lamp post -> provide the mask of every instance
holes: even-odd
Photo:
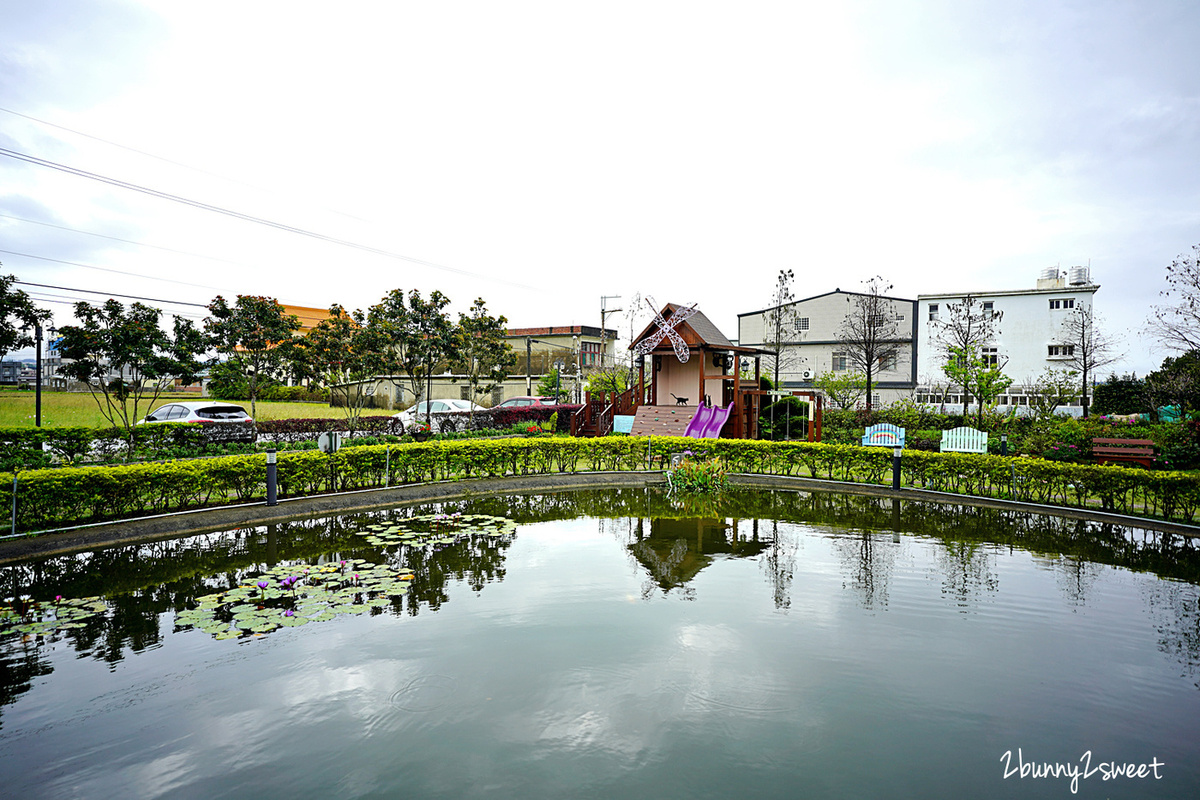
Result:
[[[43,336],[42,317],[34,319],[31,323],[35,333],[35,426],[41,428],[42,418],[41,410],[42,406],[41,399],[43,372],[42,352]],[[56,334],[56,330],[52,325],[50,331],[51,335]],[[28,331],[29,324],[23,328]]]

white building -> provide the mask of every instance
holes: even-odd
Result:
[[[781,307],[774,307],[738,315],[738,344],[749,347],[775,349],[772,315],[778,309],[783,321],[780,363],[780,389],[811,389],[813,379],[827,372],[841,373],[856,371],[839,339],[845,319],[852,309],[854,299],[863,293],[835,291],[799,300]],[[917,301],[884,297],[887,311],[899,334],[895,341],[899,350],[898,356],[876,366],[872,389],[872,406],[883,405],[911,395],[916,384],[918,369],[913,347],[917,329]],[[773,366],[767,358],[763,367],[765,377],[772,377]]]
[[[962,397],[951,388],[946,391],[947,379],[942,369],[945,359],[944,347],[939,345],[937,320],[947,317],[949,305],[963,302],[969,296],[984,309],[1001,313],[993,340],[984,345],[983,355],[1002,366],[1005,374],[1015,382],[998,400],[999,409],[1027,406],[1027,397],[1022,389],[1049,368],[1070,368],[1073,346],[1064,340],[1063,321],[1076,309],[1090,309],[1099,286],[1092,283],[1088,267],[1073,267],[1068,270],[1052,268],[1043,271],[1034,289],[1004,291],[926,294],[917,295],[917,401],[930,403],[955,414],[962,411]],[[1082,409],[1077,405],[1059,408],[1077,416]]]

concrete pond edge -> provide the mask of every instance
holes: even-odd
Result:
[[[622,471],[535,475],[425,483],[283,499],[269,507],[264,501],[68,527],[0,540],[0,565],[34,557],[66,554],[101,547],[174,538],[234,528],[264,525],[299,519],[386,509],[428,502],[463,499],[488,494],[525,494],[579,489],[638,488],[666,485],[662,471]],[[736,473],[728,476],[731,486],[792,491],[834,492],[893,499],[1006,510],[1105,523],[1200,538],[1200,527],[1115,513],[909,488],[894,490],[889,486],[843,482],[801,477]]]

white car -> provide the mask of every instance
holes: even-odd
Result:
[[[435,433],[445,430],[461,430],[466,424],[465,420],[472,411],[478,412],[488,410],[483,407],[468,400],[454,399],[437,399],[430,401],[423,401],[393,416],[401,421],[407,431],[415,424],[426,422],[427,411],[432,414],[432,428]]]
[[[254,422],[243,407],[233,404],[209,401],[188,401],[165,404],[146,416],[139,424],[148,424],[166,422]]]

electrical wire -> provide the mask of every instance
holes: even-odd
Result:
[[[28,219],[6,214],[0,212],[0,217],[17,221],[105,239],[192,257],[202,259],[220,262],[245,268],[251,268],[247,264],[219,257],[200,254],[107,235],[53,224],[46,222]]]
[[[216,173],[205,169],[174,160],[96,136],[6,108],[0,106],[0,111],[13,115],[117,148],[153,159],[185,169],[249,188],[268,193],[281,194],[280,192]],[[320,207],[326,211],[370,224],[374,222],[347,213],[326,207]]]
[[[423,260],[297,227],[213,205],[113,178],[4,148],[0,148],[0,154],[21,161],[137,192],[252,223],[385,257],[404,261],[465,276],[497,282],[533,291],[533,287]]]
[[[216,287],[209,286],[129,272],[46,257],[0,249],[0,253],[79,267],[153,280],[178,284],[197,288],[210,289],[218,292],[223,291]]]
[[[78,289],[16,280],[14,284],[66,291],[109,296],[171,305],[190,306],[207,309],[209,307],[203,304],[179,301],[174,301],[113,293],[93,290]]]

